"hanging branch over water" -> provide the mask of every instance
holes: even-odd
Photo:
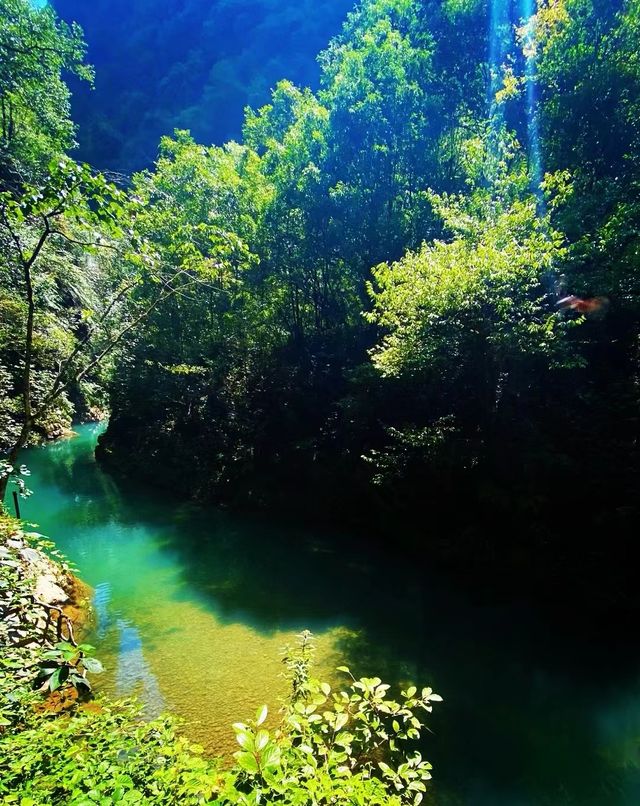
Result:
[[[140,242],[134,244],[125,228],[134,214],[124,194],[101,175],[94,175],[88,166],[79,166],[67,159],[54,166],[43,187],[24,186],[19,198],[8,192],[0,194],[0,228],[4,230],[13,246],[14,260],[20,274],[27,314],[23,342],[23,367],[21,375],[21,424],[19,432],[7,453],[7,463],[11,470],[0,477],[0,502],[3,498],[20,451],[27,443],[34,427],[58,398],[72,385],[80,382],[93,370],[145,319],[159,306],[175,295],[197,284],[199,280],[185,268],[174,269],[165,277],[156,275],[157,293],[139,310],[133,296],[144,275],[140,270],[132,271],[109,296],[101,312],[66,357],[59,361],[57,370],[35,409],[33,398],[33,359],[37,305],[34,272],[41,264],[49,243],[56,235],[90,255],[104,248],[124,255],[126,248],[138,248],[148,262],[153,263],[153,257]],[[81,364],[80,360],[94,345],[98,351]],[[79,231],[77,236],[63,231],[63,225]],[[114,333],[108,333],[108,325],[120,323]]]

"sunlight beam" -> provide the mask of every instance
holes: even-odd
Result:
[[[532,20],[536,12],[535,0],[520,0],[520,11],[524,33],[522,42],[525,59],[526,110],[528,146],[529,170],[533,192],[537,198],[540,214],[544,213],[545,204],[541,186],[543,179],[543,170],[539,121],[538,112],[538,98],[536,80],[536,56],[533,25]]]

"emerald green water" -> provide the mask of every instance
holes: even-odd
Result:
[[[139,694],[150,716],[167,709],[185,718],[185,732],[215,753],[233,750],[231,723],[249,715],[264,701],[275,709],[283,688],[279,651],[303,627],[318,636],[318,663],[323,674],[344,661],[359,673],[431,685],[446,699],[431,718],[426,754],[436,767],[431,803],[477,806],[519,806],[569,804],[640,805],[640,664],[633,631],[625,641],[604,641],[588,624],[577,629],[508,602],[475,601],[433,577],[428,566],[391,557],[346,537],[273,526],[260,521],[182,504],[166,493],[119,485],[94,462],[93,450],[102,425],[82,425],[74,438],[24,452],[35,494],[22,505],[24,519],[37,523],[79,568],[81,577],[92,586],[98,622],[93,640],[107,669],[99,687],[113,695]]]

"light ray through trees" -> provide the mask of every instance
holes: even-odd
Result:
[[[543,215],[545,211],[545,202],[541,187],[543,176],[543,169],[538,111],[538,104],[536,78],[536,52],[534,31],[535,0],[520,0],[520,10],[523,23],[522,34],[522,43],[525,60],[525,72],[526,106],[529,163],[529,169],[532,185],[532,189],[538,201],[538,210]]]

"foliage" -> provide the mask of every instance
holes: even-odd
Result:
[[[340,670],[351,678],[347,687],[335,689],[310,677],[313,646],[311,633],[302,633],[299,645],[287,651],[284,658],[292,691],[283,704],[281,724],[273,731],[266,730],[267,706],[260,707],[254,721],[233,725],[240,748],[230,769],[223,770],[221,760],[203,758],[201,750],[180,736],[175,723],[169,717],[143,723],[135,703],[92,700],[86,672],[95,673],[103,669],[88,645],[63,642],[41,644],[38,627],[24,609],[36,607],[32,594],[34,581],[21,571],[20,565],[4,555],[0,559],[0,576],[10,592],[11,601],[2,601],[5,615],[20,612],[19,623],[10,628],[0,676],[0,793],[4,802],[40,806],[127,803],[156,804],[244,804],[261,803],[419,804],[432,769],[416,749],[422,727],[421,712],[428,712],[440,698],[427,687],[419,694],[414,686],[402,692],[399,702],[388,697],[388,686],[378,678],[355,679],[344,666]],[[0,520],[5,553],[21,534],[8,518]],[[24,640],[32,631],[35,641]]]
[[[542,0],[529,20],[505,2],[501,20],[491,16],[491,4],[465,0],[363,0],[321,54],[318,91],[278,82],[267,104],[246,112],[242,143],[201,147],[183,127],[208,135],[222,74],[243,85],[246,97],[265,100],[263,87],[246,89],[244,69],[223,59],[211,71],[204,45],[216,24],[237,45],[236,3],[189,5],[159,25],[156,5],[130,4],[134,20],[152,20],[158,47],[139,48],[154,32],[144,23],[115,73],[141,58],[142,98],[173,98],[170,107],[145,108],[144,128],[159,133],[169,119],[181,127],[161,140],[156,164],[134,177],[127,192],[63,155],[74,141],[63,70],[89,80],[80,31],[22,0],[0,1],[0,100],[2,107],[0,237],[0,492],[20,466],[18,452],[36,434],[54,436],[97,390],[107,389],[113,414],[100,451],[111,462],[192,496],[255,506],[297,507],[308,516],[351,515],[375,525],[415,518],[420,545],[439,530],[448,555],[482,549],[488,567],[499,557],[538,564],[546,581],[549,562],[574,570],[575,555],[627,563],[637,516],[640,307],[639,1]],[[79,706],[72,695],[93,659],[63,644],[18,662],[19,696],[4,700],[3,717],[16,732],[2,736],[3,748],[19,747],[28,762],[0,759],[12,797],[53,802],[321,802],[419,802],[429,768],[411,745],[435,695],[408,689],[394,702],[378,678],[354,679],[340,691],[309,679],[306,637],[301,654],[288,656],[293,691],[277,731],[265,729],[265,712],[235,727],[240,747],[233,770],[224,774],[198,757],[166,721],[142,725],[128,705]],[[117,161],[126,143],[138,164],[150,165],[148,143],[133,134],[128,119],[141,98],[132,84],[124,98],[112,92],[101,111],[115,120],[94,119],[92,152]],[[31,683],[40,669],[39,685],[59,695],[60,718],[36,716]],[[275,10],[277,22],[316,32],[310,5]],[[101,3],[86,6],[92,26],[126,25],[127,15]],[[10,564],[4,572],[21,605],[30,606],[23,581]],[[175,55],[180,31],[198,32],[191,54]],[[253,63],[259,56],[249,48],[239,63]]]
[[[429,195],[453,239],[425,244],[418,253],[410,253],[396,264],[382,264],[374,270],[370,291],[375,305],[369,318],[382,327],[386,335],[373,352],[373,362],[384,375],[418,377],[433,394],[426,407],[433,418],[463,425],[477,435],[493,425],[504,397],[519,394],[518,385],[528,384],[527,374],[536,363],[546,367],[580,366],[580,358],[572,354],[563,336],[580,321],[567,321],[554,306],[554,273],[566,254],[562,236],[537,212],[538,202],[526,189],[527,174],[505,162],[490,188],[480,187],[464,197]],[[471,394],[474,413],[468,412]]]
[[[97,74],[94,91],[74,85],[73,115],[78,124],[81,158],[103,169],[131,172],[151,166],[159,138],[177,129],[190,129],[199,142],[220,144],[240,136],[245,106],[259,107],[268,101],[271,88],[284,76],[302,86],[316,86],[319,78],[315,55],[340,28],[342,20],[353,4],[351,0],[335,0],[322,6],[311,0],[292,3],[281,0],[258,0],[254,2],[193,0],[179,7],[166,3],[160,8],[149,0],[119,5],[115,14],[112,0],[98,0],[90,5],[80,0],[56,0],[55,7],[63,18],[77,20],[83,27]],[[115,51],[120,55],[115,61],[109,54]]]
[[[72,205],[36,261],[32,305],[26,295],[25,265],[42,235],[42,202],[69,190],[45,171],[10,182],[4,192],[3,259],[0,259],[0,428],[9,466],[19,467],[16,446],[26,443],[23,430],[54,436],[95,397],[112,415],[99,454],[113,466],[171,487],[184,495],[250,507],[295,508],[312,518],[345,515],[376,526],[413,518],[423,532],[426,491],[432,520],[440,514],[450,530],[487,545],[502,541],[540,558],[541,535],[568,548],[568,534],[587,534],[599,545],[588,513],[596,493],[612,503],[604,509],[627,530],[636,512],[639,290],[638,0],[542,0],[529,18],[521,18],[522,5],[471,0],[363,0],[320,55],[318,90],[276,83],[268,104],[246,111],[241,143],[203,147],[182,128],[162,138],[156,164],[134,177],[126,197],[97,205],[91,182],[103,183],[96,196],[110,195],[109,183],[89,172],[76,201],[89,212],[77,216]],[[170,97],[169,87],[182,86],[176,105],[189,104],[189,113],[175,118],[181,127],[204,117],[206,105],[188,91],[200,82],[203,54],[182,58],[172,31],[189,31],[198,41],[206,20],[229,24],[235,4],[192,4],[160,24],[153,15],[158,47],[122,59],[119,68],[145,58],[143,97],[158,98],[149,127],[174,118],[159,96]],[[42,36],[71,36],[78,70],[79,34],[54,18],[28,13],[46,29]],[[137,47],[152,35],[147,3],[132,4]],[[132,85],[102,105],[102,113],[129,115]],[[67,113],[55,90],[60,62],[51,63],[44,84],[61,120]],[[106,4],[85,9],[91,26],[106,26]],[[278,20],[308,21],[317,30],[304,4]],[[150,166],[148,142],[126,140]],[[30,362],[24,335],[34,308]],[[171,73],[161,93],[154,92],[167,64]],[[457,503],[461,495],[473,503],[465,517]],[[118,27],[128,18],[109,12],[109,24]],[[110,154],[121,153],[120,124]]]
[[[126,289],[134,286],[130,278],[115,275],[112,264],[95,259],[90,282],[82,276],[82,267],[73,266],[72,261],[96,255],[106,247],[112,248],[113,238],[123,238],[121,225],[124,215],[124,194],[100,175],[95,174],[87,167],[61,157],[51,163],[47,174],[35,184],[21,182],[20,189],[0,192],[0,234],[7,244],[1,265],[7,281],[4,299],[16,315],[4,334],[0,348],[7,382],[0,448],[8,457],[8,466],[15,466],[20,449],[27,443],[34,429],[57,435],[50,418],[68,422],[71,406],[68,393],[98,362],[95,355],[87,360],[85,347],[89,344],[100,352],[100,341],[91,337],[107,323],[114,325]]]
[[[476,365],[482,355],[486,360],[485,368],[493,378],[522,361],[541,354],[552,355],[561,344],[561,317],[550,305],[544,279],[563,258],[562,237],[536,216],[536,199],[532,197],[492,211],[491,217],[474,221],[468,214],[467,200],[435,198],[451,227],[464,219],[465,232],[457,232],[452,242],[437,241],[391,265],[383,264],[375,270],[373,292],[375,307],[372,317],[388,332],[374,357],[375,364],[385,373],[437,371],[441,380],[464,372],[467,363]],[[478,203],[478,197],[471,200],[472,207]]]
[[[73,715],[35,716],[18,732],[0,738],[0,768],[2,772],[1,792],[6,803],[31,804],[35,806],[107,804],[117,803],[168,804],[177,803],[196,804],[209,802],[220,777],[214,768],[202,758],[195,748],[176,734],[174,726],[166,719],[144,724],[138,717],[134,705],[100,703],[79,706]]]
[[[101,441],[102,454],[118,462],[119,446],[134,440],[137,454],[154,453],[164,474],[183,479],[188,494],[262,503],[286,492],[293,478],[311,490],[317,470],[323,474],[349,453],[351,465],[361,452],[359,445],[335,449],[341,398],[350,394],[351,378],[366,358],[373,334],[361,315],[371,265],[401,253],[441,227],[424,190],[433,179],[441,192],[464,189],[464,130],[457,117],[479,101],[454,76],[447,56],[455,27],[434,5],[428,20],[416,4],[384,2],[353,13],[342,34],[321,57],[322,89],[317,96],[286,81],[277,85],[267,106],[247,113],[243,144],[205,150],[178,131],[173,142],[164,138],[155,171],[136,177],[135,188],[147,207],[139,222],[166,266],[178,272],[187,266],[180,245],[187,238],[192,260],[221,266],[201,294],[176,297],[139,328],[137,345],[123,356],[111,388],[113,415],[108,433]],[[187,366],[198,371],[177,377],[171,368]],[[474,41],[470,53],[483,44]]]
[[[418,736],[421,723],[412,710],[430,709],[437,696],[426,689],[421,696],[409,689],[399,704],[385,697],[386,687],[375,679],[355,681],[350,690],[331,695],[334,709],[321,716],[315,712],[329,685],[313,683],[315,705],[298,703],[298,710],[289,707],[281,728],[271,733],[261,727],[267,708],[261,708],[253,725],[236,725],[236,735],[241,748],[231,769],[222,773],[219,761],[202,758],[201,750],[180,736],[169,718],[142,723],[133,704],[98,702],[79,706],[74,713],[57,716],[33,716],[16,732],[0,737],[1,792],[6,803],[59,804],[129,803],[154,804],[188,803],[247,804],[264,802],[290,804],[331,802],[338,804],[399,804],[420,802],[430,768],[417,751],[395,751],[395,762],[385,763],[384,744],[405,741],[407,732]],[[349,724],[353,718],[356,734],[336,727],[342,723]],[[389,737],[378,722],[381,714],[389,721]]]
[[[637,163],[637,2],[610,5],[584,0],[543,3],[529,21],[507,14],[499,33],[500,64],[486,37],[491,33],[486,4],[369,0],[350,13],[341,32],[320,55],[320,90],[315,93],[285,80],[276,85],[269,104],[246,115],[242,145],[202,149],[183,132],[162,141],[157,167],[135,179],[136,191],[146,204],[140,232],[153,246],[166,270],[197,272],[216,264],[199,291],[175,297],[138,329],[136,343],[122,354],[110,387],[113,414],[100,451],[114,463],[164,484],[169,477],[186,495],[252,506],[298,507],[310,516],[347,512],[375,523],[386,508],[419,517],[425,488],[444,511],[464,488],[476,501],[486,483],[502,501],[536,502],[537,518],[554,511],[556,490],[567,490],[578,508],[587,488],[571,471],[589,466],[594,481],[609,459],[597,450],[586,464],[580,435],[596,427],[607,433],[616,456],[615,487],[622,490],[621,468],[636,478],[636,452],[630,437],[637,394]],[[558,304],[565,295],[606,300],[600,314],[584,316]],[[521,471],[512,467],[515,454],[522,455]],[[620,417],[606,417],[614,405]]]
[[[13,173],[22,176],[43,170],[50,159],[74,145],[74,128],[69,116],[69,91],[63,77],[64,72],[73,73],[84,80],[91,82],[93,77],[92,71],[84,62],[85,49],[81,31],[77,25],[67,25],[59,20],[50,5],[38,8],[28,0],[3,0],[0,4],[0,105],[1,113],[0,148],[0,181],[11,181]]]
[[[63,77],[71,73],[90,81],[93,73],[84,63],[84,45],[79,27],[61,22],[50,5],[38,8],[26,0],[6,0],[0,10],[0,101],[3,126],[0,149],[0,380],[2,387],[0,410],[1,500],[9,477],[25,492],[23,473],[17,472],[19,449],[35,436],[56,437],[69,427],[76,406],[85,409],[94,395],[97,363],[87,359],[87,344],[100,350],[104,344],[106,320],[122,297],[122,277],[115,263],[114,239],[123,237],[124,195],[103,177],[63,155],[73,144],[73,129],[68,112],[69,91]],[[114,252],[105,260],[106,246]],[[112,316],[111,326],[120,316]],[[93,338],[100,329],[100,339]]]
[[[54,692],[64,687],[70,687],[86,695],[91,691],[91,685],[86,676],[87,671],[94,674],[104,671],[99,660],[90,656],[94,648],[88,644],[73,645],[67,641],[56,642],[53,648],[42,653],[35,685],[42,689]]]
[[[637,105],[640,94],[640,72],[637,57],[637,40],[639,7],[637,2],[603,4],[589,0],[568,0],[542,7],[539,24],[541,107],[546,154],[551,170],[565,170],[571,177],[571,194],[557,213],[558,222],[572,240],[572,265],[580,291],[606,293],[627,310],[638,308],[637,268],[637,235],[634,228],[638,213],[638,140],[636,126]],[[606,121],[607,129],[604,137],[601,125]]]
[[[419,739],[423,725],[415,712],[432,710],[431,703],[442,699],[426,687],[419,696],[414,686],[403,691],[401,703],[387,697],[388,686],[378,678],[355,679],[345,666],[338,669],[352,678],[346,689],[332,692],[330,685],[309,677],[309,665],[313,647],[310,634],[306,632],[300,636],[300,646],[287,652],[285,659],[293,692],[285,707],[282,727],[273,734],[263,727],[267,714],[266,705],[259,709],[252,724],[236,723],[234,728],[240,749],[235,755],[238,770],[232,786],[247,793],[237,802],[244,803],[276,802],[299,804],[310,802],[417,804],[421,802],[431,768],[418,751],[402,747]],[[221,804],[229,795],[226,789],[220,797]]]

